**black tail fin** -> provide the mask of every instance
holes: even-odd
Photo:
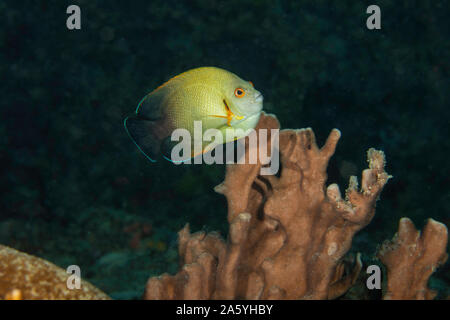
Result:
[[[124,123],[125,128],[128,134],[138,148],[151,162],[155,162],[160,152],[160,142],[153,134],[152,128],[154,125],[154,121],[142,118],[137,115],[133,115],[125,118]]]

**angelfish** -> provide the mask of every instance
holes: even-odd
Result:
[[[170,151],[174,144],[170,137],[175,129],[182,128],[187,130],[194,138],[194,121],[201,121],[202,134],[209,129],[218,129],[222,134],[222,144],[245,137],[249,129],[254,129],[259,120],[263,105],[263,95],[255,89],[252,82],[244,80],[229,71],[214,67],[200,67],[180,74],[172,78],[144,97],[139,104],[134,114],[123,121],[129,135],[142,153],[153,162],[161,155],[170,160]],[[220,142],[202,142],[200,154],[210,151]],[[198,155],[194,151],[194,143],[192,143],[191,153],[185,156],[187,160]]]

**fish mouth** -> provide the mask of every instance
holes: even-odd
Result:
[[[257,102],[262,102],[263,100],[263,96],[260,92],[257,96],[256,95],[254,101]]]

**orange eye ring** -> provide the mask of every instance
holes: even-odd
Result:
[[[245,96],[246,93],[244,89],[240,88],[236,88],[234,92],[234,93],[237,98],[241,98]]]

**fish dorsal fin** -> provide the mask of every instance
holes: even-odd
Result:
[[[161,91],[153,91],[153,92],[145,96],[139,103],[135,113],[139,116],[148,120],[155,121],[163,118],[164,114],[164,110],[163,105],[164,107],[165,92]]]

